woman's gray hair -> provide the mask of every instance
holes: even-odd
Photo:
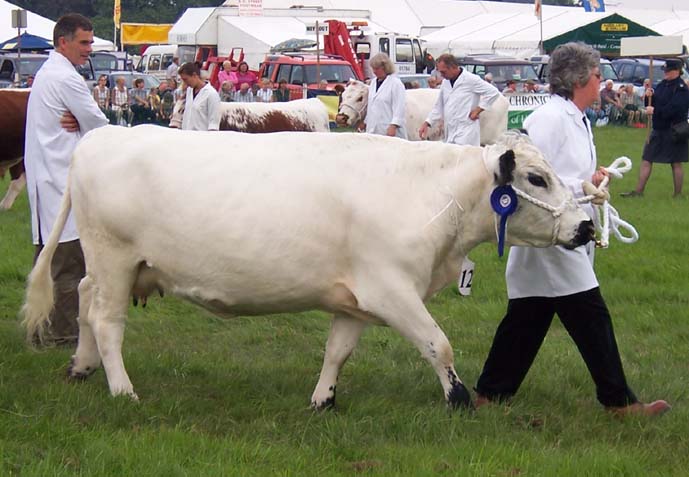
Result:
[[[379,53],[370,58],[369,65],[371,69],[375,68],[382,67],[387,75],[391,74],[395,72],[395,67],[389,57],[384,53]]]
[[[600,67],[600,53],[591,47],[581,42],[570,42],[558,46],[552,53],[549,64],[550,68],[549,70],[550,92],[568,99],[572,99],[575,86],[585,86],[590,79],[591,73],[595,68]]]

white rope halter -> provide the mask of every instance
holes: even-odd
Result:
[[[623,243],[635,243],[639,237],[638,233],[632,225],[621,219],[617,210],[606,200],[601,206],[591,204],[594,209],[594,224],[599,238],[596,242],[596,247],[605,248],[609,247],[609,237],[611,228],[616,238]],[[596,195],[589,195],[576,199],[566,199],[560,206],[555,207],[540,200],[512,186],[517,195],[531,203],[552,213],[555,220],[552,239],[552,244],[555,244],[559,232],[560,222],[559,218],[565,210],[573,208],[578,204],[591,202]],[[611,165],[605,168],[609,175],[619,178],[632,169],[632,162],[627,156],[616,158]],[[600,185],[599,190],[606,189],[609,181],[609,177],[605,177]],[[625,236],[620,232],[620,228],[625,229],[631,236]],[[497,215],[496,217],[496,231],[497,229]]]

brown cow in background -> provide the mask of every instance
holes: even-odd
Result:
[[[30,89],[0,89],[0,178],[4,178],[6,168],[10,170],[11,183],[5,196],[0,203],[0,210],[9,210],[19,194],[25,186],[26,182],[23,159],[25,142],[26,111]]]

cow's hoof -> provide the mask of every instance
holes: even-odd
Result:
[[[454,410],[474,410],[475,408],[468,390],[461,382],[455,382],[447,397],[448,406]]]
[[[75,364],[75,357],[71,357],[70,364],[67,370],[67,377],[72,380],[79,381],[86,380],[89,376],[95,372],[97,368],[95,367],[86,366],[85,369],[77,370]]]
[[[316,411],[321,412],[335,409],[335,397],[334,395],[324,400],[319,402],[313,401],[311,403],[311,408]]]

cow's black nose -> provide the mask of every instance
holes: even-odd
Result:
[[[578,229],[573,241],[576,247],[587,243],[590,241],[595,239],[595,229],[592,219],[587,221],[582,221],[579,225]]]

